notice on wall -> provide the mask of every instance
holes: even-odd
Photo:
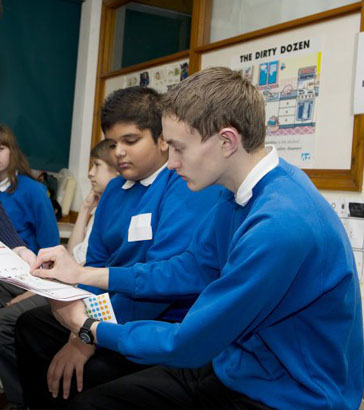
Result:
[[[242,71],[245,77],[251,81],[260,90],[264,97],[266,105],[266,142],[275,145],[281,157],[301,168],[313,168],[315,156],[315,137],[317,130],[317,115],[320,91],[321,57],[320,43],[319,39],[303,38],[299,41],[277,45],[266,49],[242,48],[241,53],[233,57],[231,67]]]
[[[172,86],[180,82],[188,76],[188,61],[181,61],[183,62],[178,62],[151,68],[145,71],[132,73],[125,76],[121,85],[122,88],[124,88],[138,85],[150,87],[161,93],[165,93]]]

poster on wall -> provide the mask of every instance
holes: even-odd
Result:
[[[132,74],[126,75],[124,81],[123,88],[139,85],[139,78],[137,74],[133,73]]]
[[[188,77],[188,62],[186,61],[178,62],[151,68],[141,72],[140,71],[125,75],[125,76],[118,80],[118,87],[123,88],[139,85],[150,87],[161,93],[167,92],[169,88]]]
[[[245,77],[251,81],[260,90],[264,97],[266,105],[266,143],[275,145],[281,157],[302,168],[313,168],[315,159],[315,137],[317,133],[319,99],[320,93],[321,58],[320,41],[315,38],[305,38],[293,43],[278,44],[267,49],[242,50],[240,54],[233,57],[231,67],[242,71]]]
[[[118,89],[136,86],[144,86],[153,88],[161,93],[165,93],[171,87],[186,78],[187,78],[189,65],[188,60],[184,59],[178,61],[149,68],[142,71],[141,70],[122,75],[112,77],[106,81],[105,88],[105,96]]]
[[[172,86],[178,83],[188,76],[188,65],[187,61],[182,63],[175,63],[153,69],[151,69],[152,75],[151,87],[162,93],[166,92]]]

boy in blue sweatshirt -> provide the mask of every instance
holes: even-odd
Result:
[[[55,262],[53,270],[34,270],[36,275],[107,288],[135,298],[162,298],[202,292],[181,323],[138,321],[121,324],[93,322],[88,330],[82,327],[87,319],[82,302],[52,304],[54,313],[60,322],[82,338],[86,332],[98,346],[115,350],[137,363],[158,365],[83,392],[66,409],[207,409],[271,409],[298,410],[327,409],[346,410],[359,408],[363,387],[363,335],[359,284],[352,250],[344,228],[330,206],[303,172],[279,158],[273,146],[264,147],[265,133],[264,100],[258,91],[237,72],[221,67],[214,67],[195,74],[169,91],[164,100],[163,133],[170,150],[168,166],[179,174],[194,192],[214,184],[224,185],[229,190],[210,211],[200,225],[189,248],[182,254],[163,261],[126,267],[95,270],[80,268],[74,271],[62,249],[54,248],[39,255],[35,268],[48,259]]]
[[[121,176],[111,180],[102,196],[98,205],[87,251],[86,265],[94,267],[117,266],[131,267],[135,264],[167,259],[184,251],[190,243],[196,224],[216,202],[221,189],[216,187],[197,193],[191,192],[184,181],[174,171],[167,169],[168,147],[162,136],[161,112],[159,107],[160,95],[152,89],[144,87],[132,87],[127,89],[117,90],[106,99],[101,112],[101,124],[106,137],[115,141],[114,155]],[[57,404],[49,393],[45,376],[48,371],[48,385],[52,387],[53,396],[57,396],[59,385],[63,384],[63,397],[68,398],[72,375],[76,374],[77,382],[73,384],[72,394],[87,387],[104,382],[142,368],[112,352],[101,349],[95,350],[94,346],[84,344],[77,338],[69,336],[69,331],[59,325],[47,307],[33,310],[19,322],[22,329],[21,341],[25,345],[29,342],[25,359],[19,361],[29,374],[23,378],[29,403],[38,407],[53,407]],[[167,297],[162,300],[148,299],[138,300],[111,292],[110,297],[118,323],[143,319],[153,319],[173,321],[180,321],[196,298],[196,293],[186,294],[184,298]],[[95,294],[105,292],[94,286],[86,288]]]

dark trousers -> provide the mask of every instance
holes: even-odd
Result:
[[[16,328],[16,345],[19,371],[28,406],[32,409],[46,409],[63,408],[69,410],[96,409],[147,410],[266,410],[270,408],[224,386],[215,375],[211,365],[196,369],[176,369],[159,366],[151,367],[139,365],[129,361],[119,353],[100,348],[86,364],[84,371],[84,392],[77,393],[75,377],[72,382],[70,399],[62,400],[62,387],[58,399],[53,399],[48,391],[46,376],[49,365],[53,357],[68,340],[69,332],[54,319],[49,306],[34,309],[20,316]]]
[[[60,385],[60,391],[57,399],[53,399],[48,390],[47,381],[47,370],[55,354],[67,343],[70,332],[62,326],[58,322],[53,316],[49,305],[28,311],[20,316],[16,325],[15,338],[18,367],[27,405],[32,409],[47,409],[62,408],[69,403],[70,399],[66,400],[62,399],[62,379]],[[100,347],[85,365],[84,372],[84,390],[146,368],[147,366],[139,365],[128,360],[120,354]],[[70,398],[78,394],[75,377],[73,377],[71,387]]]
[[[22,389],[18,374],[15,346],[14,340],[15,326],[18,318],[21,314],[38,306],[47,305],[47,299],[38,295],[34,295],[11,306],[0,308],[0,377],[8,400],[11,404],[11,409],[21,409],[25,408]],[[25,291],[6,282],[0,282],[0,304],[4,306],[12,299]]]
[[[68,410],[178,410],[263,410],[272,409],[263,404],[252,400],[246,396],[231,390],[224,386],[216,376],[210,364],[198,369],[176,369],[157,366],[135,373],[96,387],[80,394],[72,400],[66,408]]]

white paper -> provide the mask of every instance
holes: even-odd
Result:
[[[20,257],[0,241],[0,281],[8,282],[23,289],[29,290],[39,295],[52,299],[63,301],[70,301],[77,300],[89,297],[94,295],[88,292],[73,286],[56,281],[49,280],[36,277],[30,274],[30,266],[20,258]]]
[[[354,94],[354,114],[364,114],[364,32],[360,32],[362,33],[358,33],[358,42],[357,59],[356,70]]]
[[[151,220],[152,214],[150,213],[146,213],[133,216],[131,219],[128,232],[128,241],[131,242],[135,241],[152,240],[153,236],[151,224]]]

